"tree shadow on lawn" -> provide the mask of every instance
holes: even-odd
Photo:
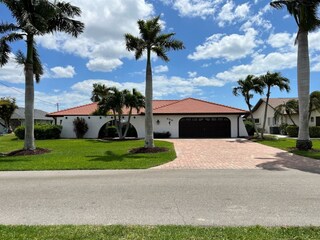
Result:
[[[288,169],[293,169],[297,170],[311,173],[320,174],[320,160],[313,159],[289,153],[290,152],[280,152],[275,155],[275,161],[269,161],[274,158],[262,158],[260,159],[265,159],[268,161],[257,165],[255,166],[265,170],[274,171],[285,171]]]
[[[145,157],[140,155],[127,153],[125,154],[115,154],[115,153],[111,151],[107,151],[106,150],[105,155],[101,156],[102,155],[94,156],[85,156],[88,158],[92,158],[88,161],[97,161],[110,162],[115,161],[119,162],[124,161],[130,159],[136,159],[136,160],[144,158]]]

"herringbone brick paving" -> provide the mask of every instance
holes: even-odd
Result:
[[[245,139],[170,139],[174,144],[177,155],[177,158],[173,161],[160,166],[154,167],[154,169],[258,169],[277,170],[294,169],[303,170],[320,173],[320,160],[316,160],[300,156],[295,155],[279,149],[252,142]]]

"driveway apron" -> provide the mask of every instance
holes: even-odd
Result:
[[[279,149],[267,146],[244,139],[170,139],[174,144],[177,155],[177,158],[173,161],[160,166],[154,167],[154,169],[256,169],[279,170],[283,170],[288,168],[300,170],[304,170],[313,172],[320,173],[320,161],[316,161],[313,159],[295,155]]]

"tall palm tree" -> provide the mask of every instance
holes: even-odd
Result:
[[[262,81],[258,78],[253,75],[249,75],[244,79],[237,80],[238,86],[233,88],[233,94],[236,96],[242,95],[243,96],[248,107],[251,119],[252,122],[256,133],[259,138],[259,132],[255,123],[252,111],[252,106],[249,100],[253,98],[253,96],[252,92],[260,94],[262,94],[264,85]]]
[[[149,20],[140,20],[137,22],[139,27],[140,33],[140,37],[136,37],[130,34],[125,34],[126,47],[128,51],[135,51],[135,59],[140,59],[145,51],[147,55],[146,74],[146,83],[145,94],[146,100],[145,105],[145,148],[154,148],[153,131],[153,109],[152,105],[153,95],[152,72],[151,61],[151,52],[155,53],[159,58],[167,62],[170,61],[166,53],[170,50],[179,50],[184,49],[184,45],[182,41],[176,40],[173,37],[176,33],[161,34],[161,26],[159,22],[160,16],[159,16]]]
[[[132,93],[129,91],[125,92],[125,106],[130,109],[129,110],[128,119],[124,135],[125,138],[127,134],[130,126],[130,123],[133,109],[136,109],[139,114],[141,108],[145,107],[145,97],[138,91],[134,88],[132,91]]]
[[[317,111],[319,112],[320,110],[320,91],[315,91],[311,93],[310,96],[309,113],[309,119],[310,119],[312,112]]]
[[[273,7],[279,9],[286,7],[290,15],[294,17],[298,27],[298,31],[296,39],[296,43],[298,44],[297,70],[299,107],[300,111],[299,118],[299,131],[298,138],[296,143],[296,147],[301,150],[307,150],[312,148],[312,143],[310,139],[309,132],[309,120],[308,116],[309,102],[310,80],[310,65],[309,58],[308,37],[308,33],[313,31],[317,29],[320,25],[320,21],[317,15],[318,8],[320,4],[320,0],[282,0],[280,1],[273,1],[269,4]]]
[[[0,0],[0,2],[7,6],[16,22],[14,23],[0,23],[0,34],[4,35],[0,39],[0,67],[4,65],[8,62],[11,51],[9,44],[18,40],[26,40],[27,45],[26,56],[20,51],[17,55],[17,62],[24,64],[25,76],[25,135],[24,149],[35,150],[34,135],[34,75],[37,83],[40,81],[40,77],[43,73],[41,62],[36,48],[35,37],[58,31],[65,32],[76,37],[84,30],[84,25],[82,22],[72,19],[77,16],[80,16],[81,12],[79,8],[68,3],[56,1],[52,2],[48,0]]]
[[[285,102],[284,102],[276,107],[275,106],[275,111],[274,116],[276,119],[283,118],[284,115],[287,115],[288,117],[295,126],[297,126],[297,125],[293,119],[292,116],[294,114],[299,114],[299,104],[298,100],[294,99],[292,99]]]
[[[264,134],[267,116],[268,107],[269,103],[269,100],[271,92],[271,88],[274,87],[278,87],[280,91],[286,90],[284,91],[289,92],[290,90],[289,81],[290,83],[289,79],[286,78],[281,76],[281,73],[277,72],[273,73],[267,72],[267,73],[268,74],[262,75],[259,77],[260,79],[264,84],[267,89],[266,98],[266,102],[264,116],[262,129],[261,133],[261,137],[264,138]]]

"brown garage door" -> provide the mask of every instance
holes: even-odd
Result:
[[[231,138],[231,123],[229,119],[224,117],[203,117],[205,118],[197,117],[191,117],[189,118],[182,118],[179,123],[179,137],[182,138]]]

